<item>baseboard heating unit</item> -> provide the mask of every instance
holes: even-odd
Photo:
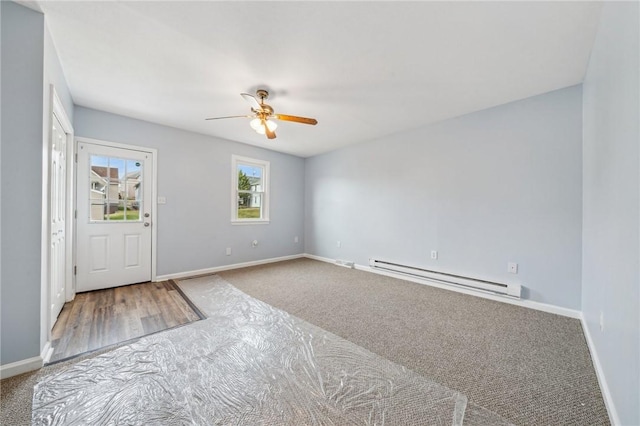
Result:
[[[521,297],[521,284],[506,284],[455,275],[416,267],[377,259],[369,259],[369,266],[375,269],[399,273],[441,283],[455,285],[517,298]]]

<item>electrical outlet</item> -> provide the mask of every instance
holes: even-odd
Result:
[[[230,247],[229,247],[227,248],[226,249],[226,255],[229,256],[230,256],[232,252]]]
[[[337,244],[336,244],[338,248],[341,248],[341,241],[337,241]]]
[[[431,253],[431,259],[436,260],[438,259],[438,251],[434,250],[432,250]]]
[[[508,265],[508,272],[513,274],[517,274],[518,272],[518,264],[513,262],[509,262]]]
[[[294,238],[294,243],[298,243],[299,242],[299,238],[300,237],[296,236]]]

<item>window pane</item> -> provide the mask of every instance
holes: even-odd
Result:
[[[262,191],[262,180],[264,175],[262,166],[257,166],[241,164],[238,164],[238,190]]]
[[[90,161],[90,221],[139,221],[141,205],[141,179],[142,165],[139,161],[135,160],[98,156],[91,156]]]
[[[240,192],[238,194],[238,219],[258,219],[262,217],[261,203],[262,199],[262,193]]]
[[[270,163],[267,161],[232,155],[232,183],[231,194],[232,210],[231,219],[232,223],[237,224],[241,222],[266,224],[269,223],[269,178]]]
[[[122,199],[126,201],[127,216],[127,220],[140,220],[139,212],[143,209],[142,202],[142,165],[139,161],[133,160],[126,160],[126,173],[124,177],[121,192]]]

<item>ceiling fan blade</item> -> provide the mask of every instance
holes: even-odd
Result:
[[[241,95],[250,105],[253,110],[258,111],[262,111],[262,107],[258,101],[255,97],[249,94],[245,93],[241,93]]]
[[[274,116],[273,117],[280,120],[287,121],[295,122],[304,124],[315,125],[317,124],[317,119],[296,116],[281,114],[274,114]]]
[[[271,131],[268,129],[266,129],[265,133],[268,139],[275,139],[276,137],[276,136],[275,132]]]
[[[261,120],[261,124],[263,127],[265,131],[265,133],[268,139],[275,139],[276,137],[275,132],[269,129],[269,127],[268,127],[265,119],[263,117]]]
[[[238,116],[233,116],[217,117],[207,118],[204,120],[216,120],[220,119],[237,118],[250,118],[254,116],[250,115],[236,115]]]

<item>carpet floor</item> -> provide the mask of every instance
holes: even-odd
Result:
[[[360,271],[343,268],[307,259],[289,261],[223,272],[220,276],[247,294],[331,332],[447,387],[465,394],[470,402],[494,411],[516,425],[608,425],[609,421],[580,322],[573,319]],[[2,380],[0,392],[0,425],[26,425],[30,423],[33,387],[40,377],[67,367],[79,360],[70,361],[46,367],[38,371]]]
[[[509,426],[508,422],[496,414],[469,403],[466,397],[348,341],[245,294],[218,276],[211,275],[198,278],[181,280],[178,285],[208,318],[180,328],[155,334],[43,378],[35,387],[33,402],[33,425],[249,425],[253,426],[314,425],[383,425],[390,426],[421,425]]]
[[[485,299],[307,259],[296,260],[222,272],[220,276],[247,294],[344,338],[383,357],[413,370],[436,382],[465,394],[471,402],[493,411],[515,424],[526,425],[609,425],[609,420],[585,338],[579,320]]]

